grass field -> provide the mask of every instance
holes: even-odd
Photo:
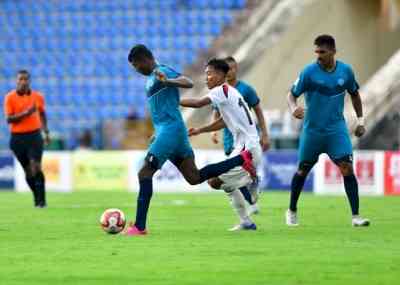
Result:
[[[223,194],[155,194],[151,206],[149,226],[150,235],[143,237],[110,236],[102,232],[98,224],[99,215],[106,207],[120,207],[130,219],[134,216],[135,193],[98,193],[49,194],[49,209],[32,209],[30,194],[0,193],[0,284],[8,285],[17,284],[178,284],[220,285],[225,284],[353,284],[398,284],[400,277],[400,209],[400,199],[396,197],[362,198],[362,210],[372,221],[371,228],[351,228],[347,201],[342,197],[320,197],[309,194],[302,196],[300,207],[301,226],[297,228],[287,228],[284,223],[283,215],[287,205],[288,193],[265,193],[262,198],[262,213],[255,218],[259,229],[255,232],[232,233],[225,230],[235,223],[236,218]]]

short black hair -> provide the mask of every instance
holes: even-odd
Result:
[[[207,66],[211,66],[216,70],[223,72],[225,74],[227,74],[230,68],[226,61],[224,59],[220,59],[214,58],[208,61]]]
[[[142,44],[137,44],[131,49],[128,57],[128,61],[132,63],[132,62],[136,60],[140,60],[144,58],[154,59],[152,52],[144,45]]]
[[[28,76],[28,78],[30,78],[30,74],[28,70],[24,69],[20,69],[22,70],[18,70],[17,75],[20,74],[24,74]]]
[[[326,46],[331,49],[335,49],[336,47],[335,40],[331,35],[323,34],[324,35],[319,35],[314,41],[314,45],[319,46]]]
[[[230,62],[237,63],[237,62],[233,56],[229,56],[224,59],[224,60],[229,63]]]

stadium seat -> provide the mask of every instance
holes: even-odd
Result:
[[[125,118],[129,111],[129,106],[141,106],[147,102],[144,90],[144,77],[136,74],[127,62],[128,51],[135,43],[144,43],[150,47],[159,61],[171,65],[179,71],[194,62],[198,51],[209,47],[213,39],[219,35],[224,27],[232,22],[234,10],[245,7],[246,0],[137,0],[133,1],[117,0],[112,1],[104,0],[93,1],[79,0],[51,1],[45,0],[25,1],[1,0],[0,11],[4,12],[0,18],[0,41],[5,44],[0,45],[0,57],[2,61],[0,68],[0,77],[2,81],[0,91],[2,95],[14,88],[16,71],[24,67],[32,72],[32,85],[45,95],[48,108],[50,128],[55,128],[65,135],[69,146],[76,144],[76,136],[84,128],[84,124],[72,124],[73,121],[85,122],[90,121],[93,128],[105,119]],[[6,147],[4,136],[8,128],[1,128],[0,147]]]

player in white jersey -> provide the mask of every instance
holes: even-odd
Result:
[[[227,127],[232,134],[234,139],[234,149],[230,156],[233,156],[245,149],[249,150],[253,157],[253,165],[256,170],[261,161],[262,151],[259,142],[259,138],[255,123],[248,108],[239,92],[233,87],[226,83],[226,75],[229,70],[229,65],[223,60],[217,59],[213,59],[208,62],[206,69],[207,85],[210,91],[207,95],[199,98],[182,98],[180,101],[181,106],[188,107],[199,108],[211,104],[218,108],[221,115],[219,119],[203,127],[189,129],[189,135],[193,136],[202,133],[215,131]],[[240,218],[240,223],[230,230],[255,230],[256,226],[247,213],[245,203],[243,196],[238,189],[244,186],[251,184],[256,177],[256,171],[254,170],[251,176],[241,168],[237,167],[218,177],[208,180],[209,185],[215,189],[222,189],[230,196],[233,206]],[[251,195],[259,195],[256,191]]]

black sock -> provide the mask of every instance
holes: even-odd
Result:
[[[348,176],[344,176],[344,181],[345,191],[347,195],[351,208],[353,216],[354,215],[358,215],[359,213],[359,204],[358,187],[358,183],[356,178],[354,174]]]
[[[40,206],[44,206],[46,205],[45,186],[45,177],[42,171],[39,171],[35,177],[35,187],[39,203]]]
[[[27,177],[25,178],[28,185],[33,194],[34,199],[34,203],[36,207],[38,205],[39,201],[36,189],[35,181],[35,177]]]
[[[210,178],[217,177],[222,174],[229,171],[230,170],[235,167],[240,166],[244,163],[244,161],[240,154],[236,156],[218,163],[208,165],[199,170],[201,179],[200,183],[209,179]]]
[[[140,185],[138,197],[137,201],[136,220],[135,224],[138,229],[143,231],[146,227],[147,211],[148,213],[149,206],[153,191],[152,180],[152,178],[146,178],[139,181],[139,185]]]
[[[251,195],[248,189],[244,185],[244,187],[239,188],[240,191],[244,197],[245,200],[251,205],[256,204],[254,203],[253,203]]]
[[[297,210],[297,203],[301,192],[305,182],[306,178],[306,176],[301,176],[296,173],[295,174],[292,179],[291,185],[290,204],[289,209],[294,212],[298,211]]]

